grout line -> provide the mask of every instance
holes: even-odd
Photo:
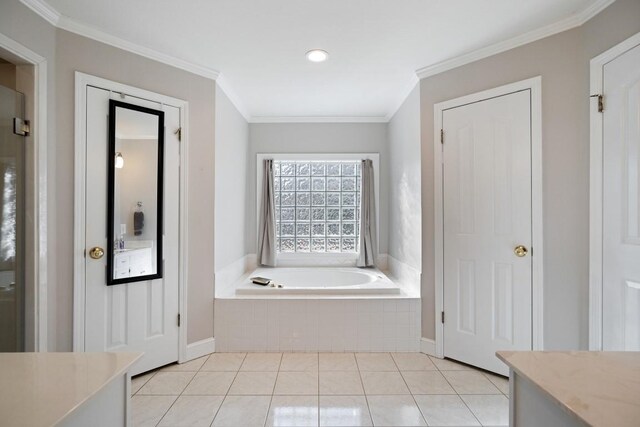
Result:
[[[360,378],[361,384],[363,391],[364,396],[367,406],[367,408],[369,412],[370,418],[372,425],[375,425],[369,402],[367,393],[365,389],[364,384],[362,377],[362,373],[359,366],[357,358],[354,351],[354,353],[352,353],[355,360],[357,369],[358,375]]]
[[[248,353],[244,353],[244,356],[240,364],[235,372],[235,373],[234,377],[225,394],[222,401],[219,406],[215,413],[213,418],[210,424],[210,426],[212,426],[222,407],[235,380],[246,358]]]
[[[391,353],[390,356],[398,371],[402,380],[407,388],[412,399],[422,418],[425,423],[425,425],[429,425],[417,402],[413,393],[409,387],[395,359]]]
[[[280,352],[280,359],[276,373],[276,377],[273,386],[269,404],[263,425],[264,426],[266,427],[266,424],[269,418],[269,416],[272,404],[279,375],[281,371],[280,370],[282,365],[282,361],[284,356],[284,352]]]

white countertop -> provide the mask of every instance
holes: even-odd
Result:
[[[4,425],[16,425],[33,427],[54,425],[62,420],[88,399],[116,378],[124,374],[131,365],[141,357],[143,353],[0,353],[0,423]]]
[[[515,352],[503,351],[496,354],[502,360],[520,376],[528,380],[566,412],[591,426],[613,427],[640,426],[640,352]]]

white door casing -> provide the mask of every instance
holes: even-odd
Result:
[[[436,220],[436,354],[441,357],[449,357],[505,375],[509,371],[495,356],[495,351],[540,349],[542,345],[542,241],[540,118],[540,78],[536,78],[435,105],[436,141],[435,148]],[[517,245],[524,245],[529,251],[524,257],[517,257],[513,251]],[[440,141],[440,129],[444,130],[444,145]],[[441,317],[442,311],[446,317],[443,325]]]
[[[180,220],[184,207],[180,162],[181,157],[181,143],[175,133],[184,122],[186,103],[165,97],[154,98],[153,94],[136,92],[134,88],[110,87],[108,81],[99,81],[99,87],[87,83],[95,77],[78,75],[77,91],[85,91],[80,99],[85,107],[86,122],[80,124],[86,136],[76,143],[86,144],[78,157],[87,159],[80,169],[85,171],[84,176],[76,176],[76,197],[84,188],[86,197],[76,199],[76,213],[82,215],[82,229],[76,224],[76,253],[87,251],[94,246],[106,248],[106,196],[108,127],[107,122],[109,98],[117,99],[130,103],[165,111],[164,201],[163,262],[163,279],[110,286],[106,286],[105,270],[106,257],[95,261],[88,256],[76,260],[75,301],[81,303],[74,308],[74,351],[142,351],[146,354],[134,368],[134,375],[177,360],[185,361],[186,339],[184,324],[179,329],[177,322],[178,313],[184,312],[184,280],[183,225]],[[119,94],[108,89],[121,90]],[[127,94],[123,100],[120,93]]]
[[[592,61],[592,78],[599,80],[596,95],[603,95],[604,109],[601,113],[596,105],[592,106],[592,129],[597,135],[592,134],[592,202],[591,279],[590,348],[594,350],[617,351],[640,351],[640,37],[635,37],[614,48]],[[600,220],[599,228],[593,229],[595,220]],[[600,167],[593,167],[596,162]]]

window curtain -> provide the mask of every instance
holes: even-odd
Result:
[[[275,210],[273,159],[264,159],[263,166],[262,195],[261,200],[259,224],[258,249],[257,253],[258,263],[264,266],[276,266]]]
[[[375,261],[377,245],[376,211],[375,198],[373,162],[369,158],[361,161],[361,207],[360,218],[359,241],[359,253],[356,265],[359,267],[371,267],[375,266]]]

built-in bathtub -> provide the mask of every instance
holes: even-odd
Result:
[[[389,275],[376,268],[363,269],[341,266],[256,268],[253,262],[240,263],[232,269],[216,274],[216,294],[214,314],[214,331],[216,351],[227,352],[242,351],[309,351],[313,352],[378,351],[420,351],[421,305],[419,294],[419,274],[403,274],[394,262]],[[271,279],[283,288],[259,286],[251,283],[250,278],[256,276]]]
[[[378,295],[400,294],[400,288],[383,273],[379,269],[341,268],[319,267],[315,268],[258,268],[246,275],[236,285],[236,295],[257,295],[264,296],[297,295]],[[259,277],[271,279],[274,285],[264,286],[252,283],[251,277]]]

